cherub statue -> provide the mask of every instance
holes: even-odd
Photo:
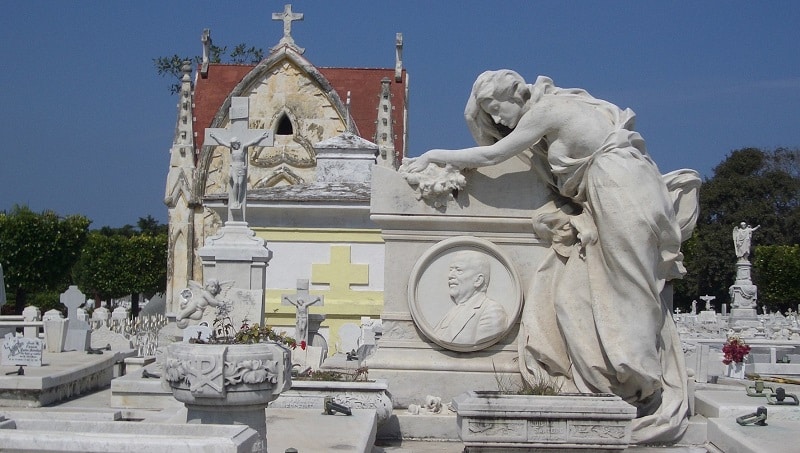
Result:
[[[182,329],[186,328],[189,324],[189,320],[200,320],[208,306],[217,307],[225,303],[224,298],[228,291],[233,285],[234,281],[230,281],[220,282],[215,279],[208,279],[204,288],[199,282],[193,281],[189,281],[189,288],[184,289],[181,293],[183,300],[180,305],[181,310],[178,314],[176,320],[177,326]]]

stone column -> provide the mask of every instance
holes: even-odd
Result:
[[[246,310],[249,322],[263,324],[266,281],[266,268],[272,255],[264,240],[255,236],[255,232],[249,228],[247,222],[227,221],[217,236],[209,237],[203,247],[197,251],[202,261],[204,280],[216,279],[220,282],[233,282],[232,287],[240,289],[249,290],[255,299],[255,306],[250,310],[240,305],[232,307],[234,312]],[[235,324],[237,317],[232,316]]]

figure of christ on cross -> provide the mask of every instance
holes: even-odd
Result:
[[[297,280],[297,290],[296,294],[290,295],[282,295],[282,305],[294,305],[296,308],[296,317],[295,338],[298,342],[303,341],[309,344],[308,325],[308,307],[317,304],[324,305],[322,296],[314,296],[309,293],[309,280]]]
[[[249,99],[245,97],[233,97],[231,101],[230,114],[230,129],[212,128],[206,129],[205,144],[214,145],[221,145],[231,149],[231,157],[228,202],[228,221],[238,220],[246,221],[246,198],[248,158],[246,149],[250,146],[272,146],[274,141],[272,131],[248,128],[249,114]],[[234,212],[241,212],[241,219],[234,219]]]

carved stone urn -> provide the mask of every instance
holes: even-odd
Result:
[[[288,349],[276,343],[267,342],[252,344],[207,344],[175,343],[168,345],[164,368],[163,377],[172,389],[173,396],[187,407],[187,423],[214,424],[245,424],[259,432],[264,445],[259,445],[252,451],[266,451],[266,421],[265,408],[283,392],[291,387],[291,355]]]

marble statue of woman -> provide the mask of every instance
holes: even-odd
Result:
[[[464,115],[479,146],[455,150],[434,149],[406,162],[400,172],[424,172],[430,165],[472,168],[496,164],[523,153],[530,156],[534,166],[553,190],[561,206],[550,208],[549,216],[540,218],[553,242],[551,256],[543,261],[533,277],[523,309],[519,364],[524,378],[543,372],[565,380],[565,391],[614,393],[637,408],[638,417],[633,424],[633,440],[639,442],[663,442],[676,440],[686,428],[688,412],[685,363],[677,331],[671,316],[671,281],[684,275],[680,244],[691,235],[697,216],[697,189],[701,183],[697,172],[685,169],[662,176],[646,150],[643,138],[633,130],[634,113],[593,97],[583,90],[557,88],[549,78],[540,77],[530,86],[515,71],[503,70],[482,73],[475,82]]]

